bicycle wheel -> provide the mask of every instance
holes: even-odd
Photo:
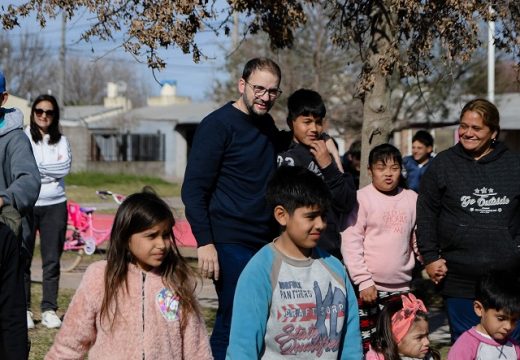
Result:
[[[90,256],[91,255],[96,251],[96,239],[92,237],[83,238],[85,243],[83,249],[83,250],[85,254]]]
[[[60,266],[61,272],[70,272],[74,270],[80,263],[84,254],[84,250],[80,249],[78,250],[64,251],[61,258],[60,262]]]

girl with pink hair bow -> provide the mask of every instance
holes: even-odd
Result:
[[[375,335],[372,337],[370,350],[366,355],[366,360],[440,360],[440,354],[435,350],[430,348],[428,339],[429,331],[427,316],[427,310],[423,302],[411,294],[401,295],[401,300],[387,303],[379,315]]]

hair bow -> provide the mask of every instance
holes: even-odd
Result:
[[[418,311],[427,312],[427,310],[422,300],[416,298],[413,294],[409,293],[410,294],[401,295],[402,302],[404,307],[393,315],[391,320],[392,324],[392,332],[395,339],[398,344],[406,334],[410,328],[415,319],[416,315]]]

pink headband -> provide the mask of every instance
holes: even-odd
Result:
[[[392,321],[392,332],[397,343],[399,343],[406,334],[410,328],[415,318],[418,311],[427,312],[427,310],[423,302],[415,297],[413,294],[410,293],[405,295],[401,295],[402,302],[403,304],[403,308],[392,316],[391,323]]]

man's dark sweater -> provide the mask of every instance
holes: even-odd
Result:
[[[260,117],[249,116],[236,108],[230,102],[207,116],[197,127],[182,188],[182,199],[186,208],[186,215],[199,246],[215,243],[237,243],[252,247],[259,248],[274,238],[275,230],[271,212],[265,201],[265,192],[269,178],[276,169],[276,145],[278,133],[271,116],[267,114]]]
[[[332,208],[326,213],[327,224],[327,228],[322,234],[319,241],[318,246],[340,259],[342,259],[341,252],[341,237],[340,232],[345,229],[341,229],[343,215],[348,214],[352,209],[356,203],[356,189],[351,175],[347,173],[341,173],[333,160],[329,166],[321,169],[315,161],[308,147],[299,143],[293,142],[291,146],[287,151],[283,152],[278,155],[278,166],[297,166],[306,168],[323,178],[331,193],[332,197]]]
[[[520,261],[520,157],[510,151],[503,144],[498,143],[493,151],[479,160],[475,160],[464,151],[462,146],[458,144],[436,156],[422,179],[417,204],[417,239],[420,252],[426,265],[441,257],[445,259],[448,270],[447,275],[442,284],[444,295],[453,297],[474,298],[476,282],[483,273],[491,268],[506,268]]]

